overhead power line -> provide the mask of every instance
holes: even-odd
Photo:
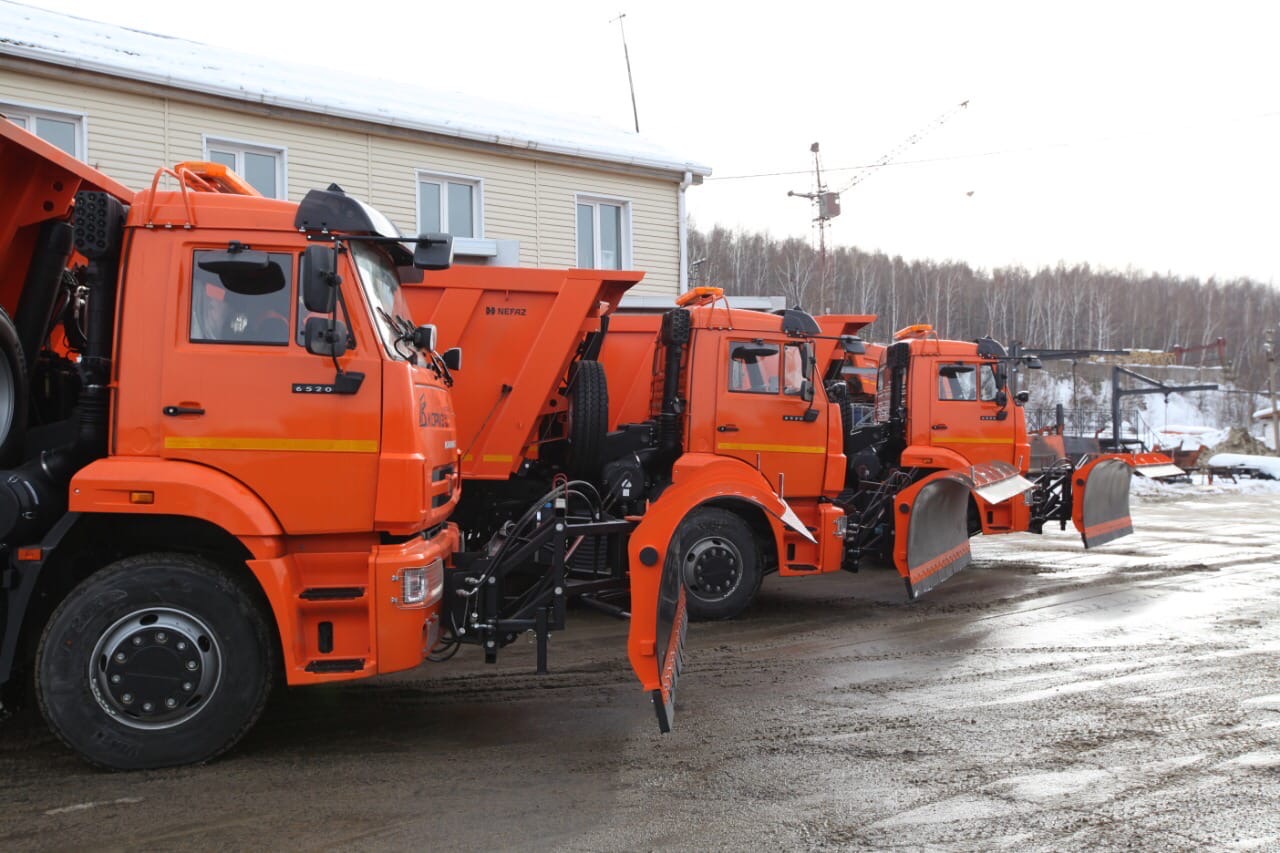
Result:
[[[1167,136],[1169,128],[1124,134],[1112,134],[1094,139],[1071,142],[1054,142],[1020,147],[897,161],[883,164],[879,162],[841,167],[823,166],[827,174],[869,170],[875,168],[892,168],[943,162],[979,159],[1014,154],[1032,153],[1040,151],[1088,147],[1118,140],[1156,136]],[[752,179],[810,174],[810,169],[770,171],[719,176],[709,176],[703,179],[708,182]],[[1246,116],[1237,116],[1223,121],[1238,122],[1280,117],[1280,111],[1269,111]]]

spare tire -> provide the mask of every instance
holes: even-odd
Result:
[[[605,444],[608,427],[608,400],[606,376],[603,366],[597,361],[586,360],[578,362],[569,393],[569,447],[568,468],[571,476],[595,483],[599,481],[605,458]]]
[[[28,401],[28,381],[27,368],[16,326],[7,313],[0,307],[0,467],[9,467],[20,462],[24,434],[26,429]]]

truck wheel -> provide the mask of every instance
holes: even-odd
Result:
[[[741,517],[724,509],[705,507],[691,511],[684,519],[677,530],[671,553],[679,562],[681,576],[686,587],[688,612],[692,618],[703,620],[729,619],[738,615],[753,602],[763,578],[757,546],[751,529]]]
[[[594,482],[598,481],[604,462],[606,436],[608,429],[608,400],[606,376],[603,365],[596,361],[585,360],[578,363],[572,385],[569,402],[570,450],[569,468],[572,476]]]
[[[42,713],[56,736],[91,764],[114,770],[146,769],[208,761],[232,747],[256,721],[267,700],[279,655],[265,618],[249,592],[206,560],[181,554],[150,554],[120,560],[82,582],[56,609],[40,640],[35,667],[36,693]]]
[[[20,461],[22,438],[26,426],[28,377],[26,365],[16,327],[6,312],[0,307],[0,467],[10,466]]]

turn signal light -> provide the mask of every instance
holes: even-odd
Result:
[[[135,504],[143,504],[147,505],[154,504],[155,498],[153,491],[130,491],[130,503]]]

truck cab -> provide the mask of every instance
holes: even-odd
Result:
[[[988,338],[972,341],[941,340],[929,325],[920,324],[898,331],[879,368],[877,383],[877,411],[885,416],[896,386],[901,386],[905,401],[904,446],[899,460],[902,467],[970,472],[975,465],[996,464],[999,470],[1020,474],[1019,479],[1009,478],[1008,486],[1025,488],[1031,458],[1022,401],[1010,393],[1008,379],[1010,364],[1003,346]],[[970,533],[992,533],[1026,529],[1029,517],[1026,501],[1009,501],[1007,490],[997,490],[991,499],[976,494],[968,518]]]
[[[259,715],[273,683],[310,684],[391,672],[421,664],[437,641],[444,566],[458,549],[458,530],[448,519],[459,497],[458,455],[447,362],[434,352],[434,329],[412,326],[400,289],[401,277],[448,265],[449,241],[433,235],[404,239],[381,214],[334,187],[311,192],[300,204],[264,199],[211,164],[185,164],[165,172],[177,188],[132,192],[5,121],[0,123],[6,205],[0,244],[9,262],[0,277],[0,360],[7,411],[0,531],[6,557],[0,604],[0,683],[8,682],[7,701],[27,682],[55,733],[90,762],[117,770],[205,761],[230,748]]]

